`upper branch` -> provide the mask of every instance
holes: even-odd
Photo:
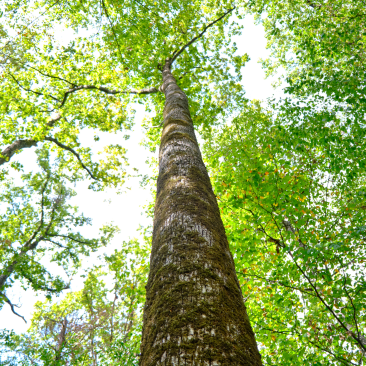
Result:
[[[31,147],[36,146],[39,141],[32,139],[26,140],[18,140],[14,142],[6,148],[1,152],[0,162],[0,166],[4,164],[9,161],[12,156],[18,151],[22,150],[22,149]],[[68,146],[60,142],[56,139],[51,137],[45,137],[44,140],[49,141],[54,143],[60,147],[70,152],[77,158],[81,165],[88,173],[93,180],[98,180],[92,173],[88,168],[82,161],[79,154],[75,150]],[[54,123],[62,117],[59,115],[48,123],[49,126],[53,126]]]
[[[4,298],[6,303],[8,303],[11,308],[12,312],[16,315],[21,318],[25,321],[26,324],[27,322],[24,317],[17,313],[14,309],[14,307],[18,307],[18,306],[12,303],[9,299],[4,293],[0,293]]]
[[[47,96],[44,93],[32,90],[33,89],[26,88],[20,84],[20,83],[10,72],[9,74],[19,87],[25,91],[33,93],[40,96]],[[59,99],[51,95],[47,95],[50,97],[54,100],[59,102]]]
[[[4,164],[10,160],[10,159],[16,152],[25,148],[29,148],[35,146],[36,146],[38,141],[32,139],[26,140],[18,140],[14,142],[3,150],[1,153],[0,162],[0,166]]]
[[[147,94],[156,93],[160,90],[154,87],[142,89],[141,90],[133,89],[121,91],[119,90],[112,90],[105,87],[92,85],[81,85],[70,89],[65,92],[62,100],[61,103],[58,108],[62,108],[65,103],[66,102],[69,95],[80,90],[98,90],[104,92],[104,93],[113,95],[120,94],[136,94],[138,95],[143,94]]]
[[[50,137],[45,137],[45,140],[50,141],[54,143],[60,147],[66,150],[71,152],[79,161],[81,165],[88,173],[92,179],[97,180],[98,180],[91,172],[88,168],[82,161],[79,154],[73,149],[70,147],[63,144],[54,138]]]
[[[22,63],[23,65],[23,66],[27,67],[36,71],[42,75],[47,77],[55,79],[68,83],[70,85],[75,86],[77,85],[73,83],[68,80],[55,75],[52,75],[44,72],[38,69],[33,66],[27,65],[26,63]]]
[[[1,153],[0,160],[0,166],[8,162],[15,153],[25,148],[29,148],[35,146],[37,146],[38,141],[37,141],[33,139],[25,139],[23,140],[21,139],[14,142],[3,150]],[[48,125],[46,126],[52,127],[56,122],[62,118],[60,114],[58,114],[46,124]]]
[[[234,7],[230,9],[226,12],[220,17],[214,21],[205,26],[201,33],[200,33],[186,44],[178,51],[176,51],[175,50],[174,55],[170,61],[170,65],[172,65],[174,61],[178,58],[183,51],[192,44],[198,39],[202,37],[205,32],[211,27],[222,19],[227,15],[232,12],[235,8],[235,5]]]

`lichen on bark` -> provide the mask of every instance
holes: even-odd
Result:
[[[150,272],[148,280],[141,349],[140,366],[205,365],[209,366],[230,365],[262,365],[252,329],[250,325],[222,221],[216,199],[197,142],[186,96],[178,86],[171,72],[171,62],[167,60],[162,71],[163,77],[162,91],[165,95],[164,122],[159,155],[159,171],[155,209]]]

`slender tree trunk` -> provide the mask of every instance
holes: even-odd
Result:
[[[140,366],[203,365],[207,366],[230,365],[262,365],[260,356],[246,310],[216,199],[196,139],[186,96],[178,86],[170,70],[170,63],[168,60],[163,69],[163,82],[162,89],[166,98],[164,113],[164,125],[160,146],[159,167],[150,270],[144,316],[141,350]]]
[[[65,317],[62,323],[60,333],[58,337],[58,343],[56,346],[56,355],[55,359],[56,363],[58,363],[57,361],[63,360],[62,359],[62,352],[66,341],[67,323],[68,325],[67,317]]]

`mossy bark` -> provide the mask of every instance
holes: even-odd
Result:
[[[159,160],[159,174],[157,186],[150,273],[148,279],[141,349],[140,366],[175,365],[194,366],[243,365],[262,365],[260,356],[246,310],[216,199],[196,140],[186,95],[178,86],[170,70],[170,62],[167,61],[162,71],[163,77],[162,89],[166,98],[164,113],[164,126],[161,140]]]

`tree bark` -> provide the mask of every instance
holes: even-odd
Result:
[[[216,199],[197,142],[186,96],[178,86],[171,72],[171,63],[168,59],[162,71],[163,77],[162,89],[166,98],[164,112],[164,126],[161,139],[159,165],[150,269],[147,290],[141,348],[140,366],[205,365],[209,366],[228,365],[262,365],[261,359],[247,314],[242,295]]]
[[[7,163],[16,152],[25,148],[29,148],[35,146],[37,146],[37,141],[30,139],[28,140],[18,140],[13,143],[2,151],[1,154],[0,161],[0,165]]]
[[[68,321],[66,315],[61,325],[61,328],[60,333],[58,336],[58,342],[56,346],[56,355],[55,360],[56,362],[62,360],[62,354],[63,348],[66,342],[66,336]]]

